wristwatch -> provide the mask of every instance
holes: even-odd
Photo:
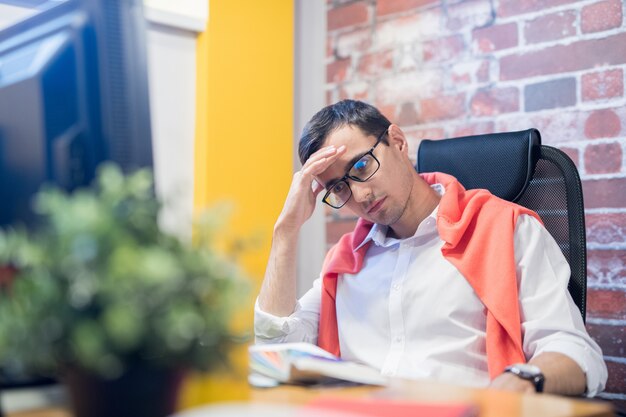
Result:
[[[543,374],[540,369],[536,366],[528,364],[517,363],[509,366],[505,368],[505,372],[509,372],[519,377],[519,378],[527,380],[533,383],[533,384],[537,393],[543,392],[545,378]]]

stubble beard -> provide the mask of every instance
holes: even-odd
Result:
[[[405,200],[402,206],[398,206],[390,208],[390,212],[384,215],[382,221],[378,223],[391,227],[401,219],[405,213],[409,204],[411,198],[414,182],[411,182],[409,191]]]

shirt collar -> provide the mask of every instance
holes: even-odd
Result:
[[[378,246],[390,246],[398,242],[403,239],[387,238],[387,234],[388,226],[386,225],[374,224],[365,238],[353,251],[355,252],[368,242],[373,241]],[[414,236],[420,232],[420,226],[425,223],[427,219],[431,218],[435,220],[435,225],[439,204],[434,209],[417,228]],[[441,196],[445,191],[444,185],[437,183],[430,186]]]

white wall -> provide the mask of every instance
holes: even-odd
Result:
[[[158,192],[168,205],[162,214],[162,224],[166,229],[186,238],[191,237],[191,222],[193,206],[194,178],[194,152],[196,105],[196,39],[199,32],[204,30],[208,17],[208,0],[179,0],[175,2],[162,0],[145,0],[145,14],[148,21],[148,65],[155,171],[155,178]]]
[[[209,10],[209,0],[144,0],[145,13],[146,17],[149,21],[194,32],[200,32],[204,31],[207,23]]]
[[[298,139],[305,124],[314,114],[324,106],[325,102],[326,10],[326,1],[312,0],[296,0],[295,31],[295,58],[294,137],[294,170],[299,170],[301,166],[297,157]],[[318,202],[318,206],[312,217],[303,227],[300,236],[298,254],[298,292],[300,296],[311,287],[313,280],[317,278],[321,269],[326,250],[326,225],[322,203]]]
[[[191,220],[193,204],[195,108],[196,62],[195,55],[196,35],[192,32],[151,23],[148,30],[148,66],[155,175],[156,184],[159,195],[167,203],[162,217],[162,224],[166,229],[188,238],[191,232]]]

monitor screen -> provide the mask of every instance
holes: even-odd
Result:
[[[31,198],[43,183],[54,183],[69,190],[89,184],[93,179],[98,165],[104,161],[114,161],[127,171],[140,167],[152,166],[152,154],[146,56],[145,29],[141,0],[9,0],[0,2],[0,81],[0,206],[0,227],[17,222],[29,224],[33,219]]]

